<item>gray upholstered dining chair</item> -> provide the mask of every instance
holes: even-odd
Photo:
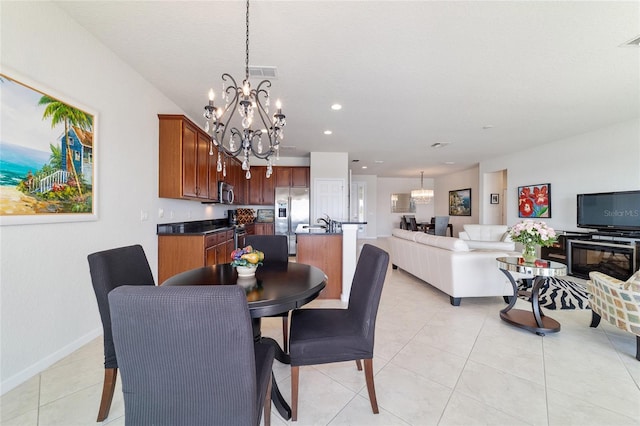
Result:
[[[289,249],[287,235],[248,235],[245,239],[245,244],[250,245],[255,249],[264,252],[264,263],[279,262],[288,262]],[[284,352],[288,352],[289,311],[272,316],[282,318],[283,348]]]
[[[448,227],[449,220],[449,216],[436,216],[434,222],[434,226],[433,230],[429,229],[428,233],[433,234],[437,236],[446,236],[446,232]]]
[[[138,245],[133,245],[98,252],[88,255],[88,260],[91,278],[103,327],[104,355],[104,364],[105,370],[102,395],[97,418],[97,422],[102,422],[108,416],[115,388],[118,369],[118,365],[112,337],[110,316],[108,300],[108,293],[117,287],[123,285],[132,285],[155,286],[154,279],[142,246]]]
[[[112,291],[109,295],[114,342],[120,366],[125,408],[126,425],[259,425],[263,409],[265,426],[270,424],[271,391],[274,350],[272,346],[254,342],[251,319],[244,289],[239,286],[162,286],[157,287],[123,286]]]
[[[362,369],[360,361],[364,360],[366,384],[373,413],[378,414],[378,409],[373,377],[373,353],[376,316],[390,257],[386,251],[365,243],[361,252],[354,275],[347,309],[301,309],[292,311],[290,341],[292,420],[297,421],[298,404],[299,366],[356,360],[358,370]]]

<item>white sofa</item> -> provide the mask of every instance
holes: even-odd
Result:
[[[496,257],[511,256],[519,255],[509,250],[470,249],[466,241],[456,238],[430,235],[422,232],[414,232],[406,230],[394,229],[390,241],[390,256],[393,269],[399,268],[411,274],[437,288],[450,296],[450,303],[455,306],[459,305],[462,297],[475,297],[498,296],[508,297],[513,295],[513,289],[508,279],[499,269],[496,261]]]
[[[511,239],[506,225],[463,224],[464,231],[459,233],[459,238],[465,240],[470,249],[489,249],[515,251],[515,244]]]

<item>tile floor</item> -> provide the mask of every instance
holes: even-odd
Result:
[[[558,320],[562,326],[561,332],[542,337],[510,326],[499,319],[498,312],[504,305],[501,297],[464,299],[460,307],[452,307],[447,296],[403,271],[389,269],[378,314],[374,363],[376,388],[380,411],[379,416],[371,413],[363,375],[352,362],[301,368],[300,384],[299,425],[597,425],[640,425],[640,361],[635,360],[635,337],[603,322],[597,329],[590,328],[590,311],[547,311],[548,315]],[[45,425],[94,425],[102,387],[102,342],[100,337],[0,398],[1,424],[26,426]],[[124,407],[119,383],[110,413],[104,424],[124,425]],[[289,367],[275,362],[274,371],[283,394],[288,400],[290,395]],[[264,334],[281,337],[279,317],[264,320]],[[287,424],[273,409],[272,425]],[[367,242],[386,247],[385,239]],[[314,301],[315,306],[331,304],[325,301]]]

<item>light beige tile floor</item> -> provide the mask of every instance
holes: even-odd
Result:
[[[500,297],[464,299],[459,307],[452,307],[447,296],[408,274],[390,266],[377,319],[374,370],[380,414],[371,413],[363,375],[352,362],[301,368],[300,382],[299,425],[581,425],[640,425],[640,361],[635,360],[635,337],[603,322],[597,329],[590,328],[590,311],[546,311],[563,325],[561,332],[541,337],[501,322],[498,312],[505,305]],[[0,398],[1,424],[26,426],[47,425],[94,425],[97,412],[103,377],[102,339],[97,339]],[[124,426],[124,406],[119,383],[110,414],[104,424]],[[274,372],[285,399],[290,397],[290,371],[288,366],[275,362]],[[281,339],[281,318],[267,318],[263,324],[264,334]],[[272,425],[287,424],[273,409]],[[337,305],[330,301],[313,301],[314,306]],[[367,241],[385,247],[385,240]],[[527,308],[525,301],[518,301],[518,307]]]

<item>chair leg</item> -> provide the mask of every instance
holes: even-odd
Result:
[[[298,403],[298,395],[299,373],[299,366],[291,366],[291,406],[292,414],[291,421],[297,421]]]
[[[601,320],[601,316],[594,311],[592,309],[592,318],[591,322],[590,327],[594,327],[592,328],[598,327],[599,324]]]
[[[271,402],[272,382],[275,378],[272,373],[272,380],[270,380],[267,386],[263,412],[264,420],[264,426],[270,426],[271,414]]]
[[[355,360],[357,366],[357,370],[360,371],[362,371],[362,367],[361,360],[357,359],[358,360]]]
[[[639,362],[640,360],[640,336],[636,336],[636,358]]]
[[[114,393],[116,383],[117,373],[117,368],[106,368],[104,376],[103,390],[98,414],[97,422],[103,422],[108,416]]]
[[[289,352],[288,343],[288,314],[287,312],[287,316],[282,317],[282,325],[283,331],[282,329],[283,335],[283,350],[286,354],[287,353]]]
[[[373,413],[378,414],[379,412],[375,390],[373,374],[373,364],[372,359],[365,359],[364,362],[365,375],[368,393]]]

